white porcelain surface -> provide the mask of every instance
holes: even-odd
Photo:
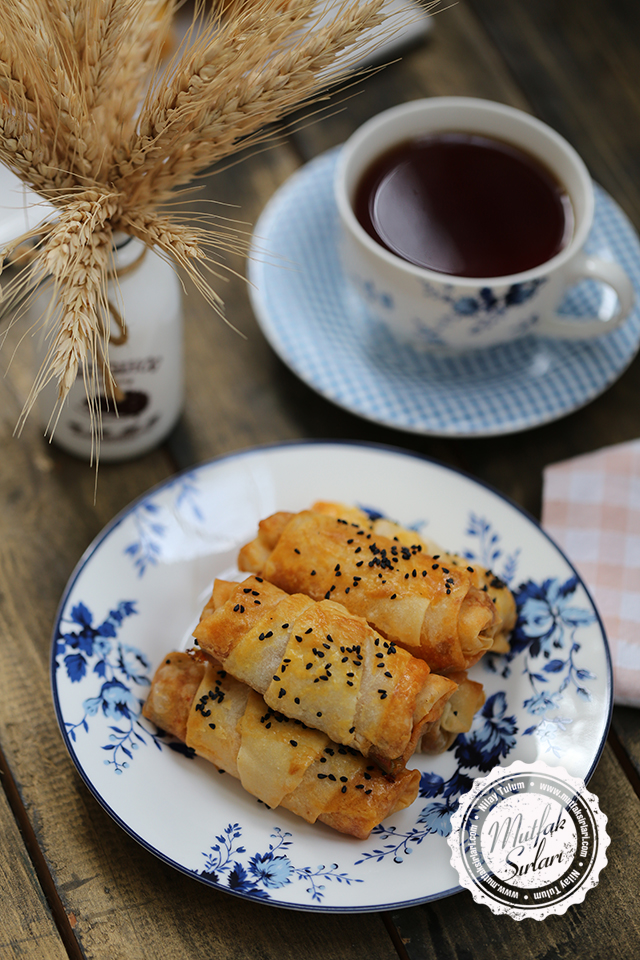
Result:
[[[251,899],[304,910],[368,911],[437,899],[459,889],[446,840],[450,816],[470,782],[497,762],[506,765],[516,759],[564,766],[573,776],[588,779],[603,748],[612,702],[610,664],[603,629],[586,588],[561,552],[529,517],[503,497],[469,477],[431,461],[392,448],[334,442],[304,442],[247,450],[204,464],[153,489],[117,516],[88,549],[70,580],[56,619],[52,653],[52,683],[55,706],[64,741],[87,787],[124,830],[167,863],[213,887]],[[382,512],[491,567],[511,585],[519,599],[520,615],[513,658],[485,659],[471,674],[484,684],[488,700],[469,735],[441,757],[417,756],[414,763],[422,772],[421,795],[410,808],[391,818],[365,841],[339,835],[323,825],[310,825],[284,810],[269,810],[206,762],[175,749],[139,713],[153,672],[166,652],[189,647],[191,633],[215,576],[239,576],[234,566],[238,548],[255,534],[258,521],[278,509],[298,510],[321,498],[338,500]]]

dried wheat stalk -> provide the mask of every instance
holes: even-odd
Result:
[[[160,62],[180,0],[2,0],[0,7],[0,160],[59,211],[43,228],[32,259],[7,292],[17,298],[36,277],[51,276],[53,296],[61,305],[46,361],[35,382],[22,415],[27,415],[44,383],[55,377],[61,404],[78,374],[83,376],[91,409],[96,411],[96,368],[100,363],[108,369],[106,306],[113,232],[123,230],[159,250],[185,269],[214,308],[221,313],[223,304],[205,274],[216,272],[216,252],[240,248],[229,227],[185,221],[178,213],[159,213],[160,206],[214,163],[264,136],[264,129],[344,73],[346,50],[357,56],[357,39],[383,21],[383,0],[344,0],[330,20],[319,25],[323,10],[316,0],[230,0],[222,14],[197,0],[193,26],[185,42],[166,66]],[[338,55],[344,56],[339,71],[335,66]]]

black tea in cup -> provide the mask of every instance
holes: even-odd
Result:
[[[539,160],[514,145],[486,136],[445,130],[397,144],[374,161],[359,180],[354,200],[354,214],[371,237],[391,252],[409,262],[445,275],[475,278],[495,278],[521,273],[549,261],[571,240],[575,221],[567,190]]]

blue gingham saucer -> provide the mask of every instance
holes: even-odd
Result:
[[[325,398],[361,417],[391,427],[417,433],[448,436],[485,436],[517,432],[557,419],[590,402],[608,388],[628,366],[640,346],[640,241],[629,221],[608,194],[596,185],[596,214],[586,250],[605,258],[618,260],[633,280],[639,300],[622,327],[595,340],[578,342],[531,337],[505,345],[454,355],[426,354],[397,343],[390,334],[368,321],[363,306],[349,286],[339,263],[337,214],[333,197],[333,178],[339,147],[317,157],[294,174],[272,197],[255,226],[249,268],[251,298],[255,315],[270,345],[293,372]],[[607,314],[610,307],[607,288],[584,282],[569,293],[562,309],[572,314]]]

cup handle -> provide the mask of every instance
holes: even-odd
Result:
[[[536,330],[539,335],[567,339],[586,339],[598,337],[619,327],[634,306],[635,294],[633,286],[626,272],[616,263],[604,260],[581,252],[574,260],[569,278],[569,283],[576,283],[582,280],[592,280],[601,282],[613,289],[618,299],[618,308],[607,316],[600,318],[591,318],[556,314],[541,320]]]

